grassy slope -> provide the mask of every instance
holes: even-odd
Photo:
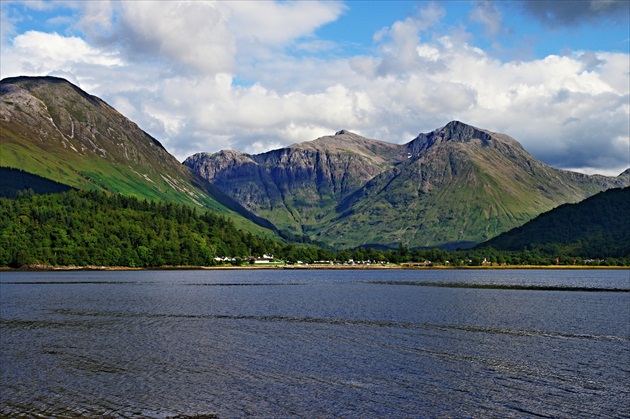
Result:
[[[491,247],[501,250],[521,251],[527,248],[553,249],[558,254],[579,255],[593,257],[630,257],[630,188],[606,190],[577,204],[566,204],[544,213],[522,226],[498,236],[480,245],[481,248]]]
[[[605,188],[592,179],[551,168],[540,163],[515,144],[499,142],[485,144],[478,141],[460,143],[446,142],[432,147],[394,170],[378,176],[339,208],[341,214],[336,222],[322,229],[317,238],[331,237],[334,244],[341,247],[381,243],[394,247],[401,242],[411,247],[441,246],[450,250],[479,243],[522,224],[539,214],[565,202],[576,202]]]
[[[227,208],[212,196],[204,182],[165,151],[160,144],[104,102],[81,91],[61,79],[21,78],[16,81],[3,79],[3,94],[0,103],[1,118],[0,123],[0,166],[20,169],[79,189],[101,190],[154,201],[166,201],[206,208],[230,217],[242,228],[248,231],[268,235],[274,234]],[[10,82],[17,84],[22,90],[7,86]]]

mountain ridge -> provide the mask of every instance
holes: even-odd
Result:
[[[270,219],[280,228],[287,228],[337,247],[380,246],[397,247],[400,243],[413,247],[441,247],[449,249],[471,246],[524,223],[541,213],[561,204],[579,201],[605,189],[626,186],[630,183],[630,175],[626,171],[617,177],[593,176],[556,169],[538,161],[510,136],[477,128],[459,121],[451,121],[443,127],[418,136],[406,144],[394,144],[366,138],[342,129],[333,135],[255,155],[246,155],[247,163],[242,164],[235,158],[226,166],[224,152],[192,155],[183,162],[202,175],[213,172],[210,180],[253,212]],[[262,176],[243,177],[244,165]],[[303,202],[290,198],[299,196]]]
[[[433,131],[420,134],[405,145],[367,138],[347,130],[275,150],[253,155],[234,150],[196,154],[179,163],[159,142],[98,97],[90,95],[66,80],[52,77],[19,77],[0,80],[0,120],[2,152],[0,166],[19,169],[79,189],[95,189],[153,200],[162,200],[206,208],[231,217],[250,231],[271,235],[276,231],[301,236],[339,248],[370,246],[395,248],[399,246],[456,248],[472,246],[525,223],[541,213],[566,203],[577,202],[606,189],[630,185],[630,168],[616,177],[583,174],[556,169],[536,160],[515,139],[454,120]]]
[[[229,150],[216,153],[198,153],[187,158],[184,163],[203,177],[212,182],[229,195],[234,192],[239,196],[238,201],[249,209],[263,208],[259,214],[274,223],[281,223],[291,234],[303,234],[307,231],[302,227],[320,220],[324,212],[333,210],[339,199],[354,190],[366,181],[404,157],[404,150],[396,145],[376,140],[369,140],[347,131],[339,131],[336,135],[323,137],[288,147],[255,155]],[[229,187],[230,177],[241,179]],[[316,205],[307,205],[313,201]]]

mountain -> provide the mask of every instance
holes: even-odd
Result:
[[[630,196],[630,187],[620,189],[612,189],[595,195],[576,204],[565,204],[540,215],[522,226],[500,235],[480,245],[480,249],[490,247],[500,250],[522,251],[526,249],[535,250],[554,256],[577,256],[595,258],[620,257],[630,257]]]
[[[339,131],[336,135],[294,145],[290,147],[253,156],[237,151],[222,151],[214,154],[206,153],[196,154],[186,159],[184,163],[253,212],[294,234],[308,234],[333,220],[335,208],[340,202],[375,176],[404,160],[405,151],[397,145],[375,140],[370,140],[346,131]]]
[[[628,185],[627,180],[587,175],[559,170],[539,162],[516,141],[508,136],[483,130],[455,121],[429,134],[422,134],[406,145],[411,157],[393,169],[380,174],[339,205],[338,211],[342,213],[337,221],[319,233],[323,236],[338,237],[344,235],[341,244],[360,241],[392,245],[399,242],[421,247],[439,246],[450,249],[479,243],[522,224],[539,214],[566,202],[576,202],[605,189]],[[378,229],[360,227],[371,226],[385,218],[389,220]]]
[[[179,162],[156,140],[99,98],[90,95],[64,79],[52,77],[17,77],[0,80],[0,167],[21,170],[78,189],[101,190],[154,201],[164,201],[201,207],[226,215],[247,230],[270,233],[272,225],[247,211],[242,206]]]
[[[183,162],[257,215],[270,219],[279,228],[299,232],[336,247],[377,246],[441,247],[446,248],[469,247],[523,224],[541,213],[568,202],[577,202],[602,190],[630,185],[630,174],[628,170],[618,177],[592,176],[555,169],[538,161],[511,137],[454,121],[439,129],[419,136],[407,144],[399,145],[362,137],[346,131],[312,141],[257,155],[250,155],[235,151],[196,154]]]

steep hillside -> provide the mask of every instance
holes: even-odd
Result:
[[[517,251],[538,249],[544,253],[559,256],[568,255],[595,258],[618,257],[630,257],[630,192],[630,188],[607,190],[576,204],[566,204],[540,215],[522,226],[500,235],[480,245],[480,249],[490,247],[500,250],[510,250]]]
[[[357,243],[366,244],[377,243],[392,246],[401,242],[413,246],[427,247],[436,246],[453,249],[479,243],[522,224],[539,214],[566,202],[576,202],[602,190],[628,184],[621,179],[587,175],[559,170],[541,163],[523,149],[521,145],[510,137],[481,130],[456,121],[439,130],[421,135],[407,145],[412,157],[392,170],[380,174],[342,203],[338,209],[341,214],[336,221],[321,231],[319,236],[334,238],[333,244],[344,246]]]
[[[376,246],[396,247],[400,242],[410,247],[440,247],[452,249],[471,246],[521,225],[541,213],[564,203],[575,202],[609,188],[630,185],[630,175],[626,172],[618,177],[590,176],[556,169],[539,162],[512,138],[454,121],[428,134],[422,134],[406,145],[396,145],[368,139],[343,131],[333,136],[258,155],[248,155],[233,151],[191,156],[185,163],[253,212],[270,219],[281,228],[292,228],[320,241],[339,247]]]
[[[307,233],[330,221],[334,214],[334,208],[346,197],[362,186],[376,175],[405,159],[406,153],[404,147],[380,141],[367,139],[347,131],[339,131],[334,135],[257,155],[250,155],[236,151],[222,151],[214,154],[200,153],[187,158],[184,163],[256,214],[268,219],[279,227],[300,234]]]
[[[236,222],[251,230],[261,230],[260,226],[254,226],[252,220],[265,224],[224,194],[184,166],[165,150],[161,144],[102,100],[85,92],[64,79],[49,77],[19,77],[0,80],[0,166],[18,169],[76,188],[108,191],[150,200],[162,200],[207,208],[234,218]]]

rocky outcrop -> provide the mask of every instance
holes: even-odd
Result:
[[[334,135],[253,156],[234,151],[222,151],[213,154],[201,153],[187,158],[184,163],[253,212],[274,222],[293,233],[303,234],[314,228],[334,213],[334,208],[342,199],[355,191],[375,176],[403,160],[405,155],[405,147],[366,138],[344,130]]]

